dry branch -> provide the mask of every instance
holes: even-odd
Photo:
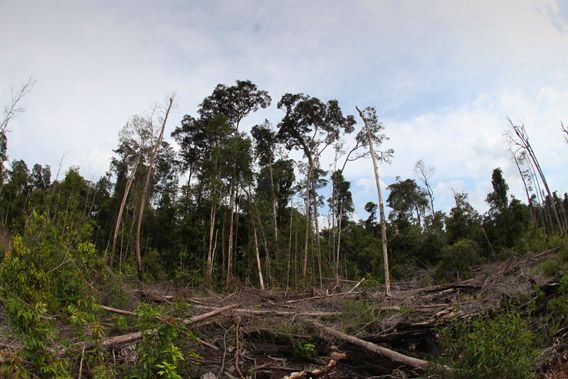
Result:
[[[293,374],[292,375],[287,378],[289,379],[297,379],[312,378],[320,376],[327,373],[337,365],[337,361],[332,359],[327,365],[322,367],[311,370],[308,370]]]
[[[363,283],[366,279],[364,278],[362,278],[352,289],[347,292],[348,293],[353,293],[353,291]]]

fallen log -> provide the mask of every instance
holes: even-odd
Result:
[[[100,305],[100,308],[108,312],[124,315],[137,316],[139,315],[134,312],[123,310],[118,309],[102,305]]]
[[[334,335],[336,337],[348,342],[385,357],[394,362],[401,363],[413,368],[426,369],[432,364],[427,361],[402,354],[392,350],[374,344],[325,326],[322,324],[314,321],[310,321],[314,326],[323,330],[327,333]]]
[[[211,317],[219,313],[221,313],[234,308],[238,307],[238,304],[233,304],[228,306],[220,308],[215,308],[210,312],[200,315],[192,317],[191,319],[179,320],[185,324],[189,324],[201,321],[204,319]],[[123,310],[118,309],[101,305],[101,309],[110,312],[125,315],[134,316],[138,316],[138,314],[134,312]],[[161,320],[160,316],[155,318]]]
[[[310,311],[306,312],[288,311],[265,310],[249,309],[235,309],[234,313],[245,316],[252,315],[263,316],[261,315],[286,317],[289,316],[296,316],[319,317],[331,317],[339,315],[341,312]],[[209,306],[201,306],[195,305],[194,308],[201,309],[213,309]]]
[[[304,301],[317,299],[324,298],[341,296],[348,295],[355,295],[362,294],[362,292],[343,292],[341,293],[336,293],[324,295],[313,296],[299,299],[295,299],[286,301],[287,304],[290,304]]]
[[[120,344],[131,343],[138,340],[142,338],[141,332],[134,332],[124,335],[116,336],[112,337],[108,337],[104,339],[100,342],[100,346],[104,348]],[[180,321],[186,325],[198,322],[221,313],[235,308],[239,306],[238,304],[233,304],[221,308],[215,309],[210,312],[201,315],[195,316],[190,319]],[[86,348],[90,348],[94,346],[94,343],[85,343],[81,342],[76,344],[79,346],[86,346]],[[150,332],[156,332],[154,330]],[[110,309],[117,310],[112,308]]]

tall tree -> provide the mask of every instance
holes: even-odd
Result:
[[[409,179],[401,181],[400,177],[396,177],[396,182],[388,186],[387,188],[390,192],[387,200],[387,204],[392,210],[389,216],[389,219],[399,221],[397,222],[403,221],[420,226],[424,211],[428,203],[426,192],[416,184],[415,180]]]
[[[225,116],[228,124],[234,132],[235,136],[239,134],[239,129],[241,121],[250,113],[269,106],[271,102],[271,98],[266,91],[259,90],[256,85],[249,81],[241,81],[237,80],[234,86],[229,86],[222,84],[217,85],[212,94],[203,100],[198,111],[202,118],[207,119],[216,116]],[[230,216],[228,258],[232,257],[234,244],[234,218],[235,199],[238,183],[236,179],[236,166],[234,166],[230,191]],[[228,267],[229,283],[232,267]]]
[[[306,281],[308,257],[308,244],[309,240],[311,196],[310,191],[313,174],[319,159],[324,150],[338,140],[342,132],[351,133],[354,129],[355,120],[353,116],[344,116],[336,99],[324,103],[316,98],[301,94],[294,94],[286,93],[278,103],[278,109],[284,109],[286,113],[279,125],[278,137],[288,149],[294,149],[301,150],[308,161],[308,168],[306,178],[306,222],[304,248],[304,259],[302,273],[302,281]],[[320,237],[316,229],[316,239]]]
[[[270,188],[270,198],[272,209],[273,228],[276,254],[278,259],[278,227],[276,205],[276,194],[274,180],[273,165],[277,142],[276,137],[276,133],[272,130],[272,126],[268,120],[267,120],[261,125],[255,125],[250,132],[255,140],[255,149],[259,159],[260,166],[267,166],[269,170]]]
[[[149,117],[141,115],[134,115],[130,119],[119,132],[119,146],[113,151],[120,157],[112,159],[111,164],[112,170],[116,172],[117,176],[117,180],[115,188],[115,200],[121,199],[112,237],[111,251],[109,255],[109,265],[113,267],[116,247],[121,226],[123,222],[124,214],[132,187],[136,172],[141,167],[147,166],[152,152],[152,148],[154,141],[155,127]],[[130,167],[130,175],[127,174]]]
[[[382,236],[383,257],[385,278],[386,295],[391,297],[390,286],[390,277],[388,255],[386,224],[383,201],[380,186],[380,181],[377,163],[377,157],[373,145],[374,144],[373,135],[377,135],[376,131],[382,129],[382,125],[378,120],[375,109],[369,107],[365,109],[365,112],[361,111],[357,106],[356,108],[364,123],[366,130],[373,164],[378,196],[380,217]],[[386,156],[392,155],[392,150],[387,152]]]
[[[341,241],[343,220],[354,210],[353,205],[352,194],[350,190],[350,182],[346,181],[341,171],[337,169],[331,176],[335,190],[335,194],[330,200],[335,203],[331,207],[337,214],[335,216],[338,221],[338,231],[336,253],[334,257],[334,271],[336,282],[340,281],[339,280],[340,255],[341,247]]]

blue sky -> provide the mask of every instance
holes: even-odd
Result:
[[[250,80],[272,95],[273,106],[245,120],[245,129],[267,118],[276,125],[284,114],[275,105],[285,92],[302,92],[323,100],[338,99],[345,113],[356,114],[355,107],[375,106],[390,138],[382,147],[395,149],[393,163],[379,167],[384,185],[392,184],[397,176],[414,179],[413,166],[420,159],[436,169],[432,179],[437,209],[449,210],[453,202],[452,190],[467,192],[473,205],[483,213],[493,168],[501,167],[513,194],[524,201],[523,188],[504,138],[508,117],[525,125],[551,187],[563,193],[568,191],[566,168],[568,149],[560,131],[560,121],[568,122],[568,6],[566,1],[543,0],[419,1],[370,0],[262,1],[165,1],[0,0],[0,104],[8,103],[11,85],[17,86],[33,74],[38,84],[22,103],[26,111],[11,122],[8,146],[10,159],[24,159],[30,167],[35,163],[50,164],[54,177],[61,160],[63,173],[70,165],[79,165],[82,176],[95,181],[109,168],[109,159],[117,143],[119,131],[132,115],[146,111],[174,90],[179,100],[166,130],[169,135],[185,114],[195,115],[198,104],[220,83],[232,84],[237,80]],[[377,201],[371,162],[367,160],[348,165],[345,174],[351,182],[359,217],[367,217],[362,208],[366,201]],[[333,157],[327,156],[322,167],[328,169]]]

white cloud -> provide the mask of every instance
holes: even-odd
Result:
[[[453,205],[452,188],[469,192],[474,206],[483,207],[493,168],[501,167],[514,195],[523,199],[522,185],[503,139],[508,117],[524,123],[553,188],[568,192],[564,170],[568,149],[559,132],[560,121],[568,122],[566,107],[568,100],[568,57],[567,10],[563,4],[550,0],[456,2],[449,0],[435,2],[313,1],[258,2],[254,1],[163,2],[139,1],[115,2],[0,0],[0,83],[17,84],[33,74],[39,82],[24,101],[26,113],[13,120],[8,148],[11,158],[56,166],[66,151],[65,164],[79,165],[86,178],[95,178],[103,174],[120,129],[133,114],[143,112],[173,89],[179,94],[179,106],[172,114],[166,133],[171,132],[185,113],[195,114],[198,105],[217,83],[231,84],[238,79],[249,79],[271,94],[274,106],[246,120],[247,127],[268,118],[276,126],[283,114],[275,105],[285,92],[303,92],[326,101],[336,97],[347,114],[354,114],[354,107],[376,106],[390,139],[381,148],[395,148],[394,162],[379,167],[384,188],[398,177],[411,178],[414,165],[420,158],[437,169],[433,179],[440,207]],[[377,200],[371,162],[367,160],[348,163],[345,174],[353,183],[354,197],[361,203]],[[327,170],[334,154],[328,150],[321,165]]]

